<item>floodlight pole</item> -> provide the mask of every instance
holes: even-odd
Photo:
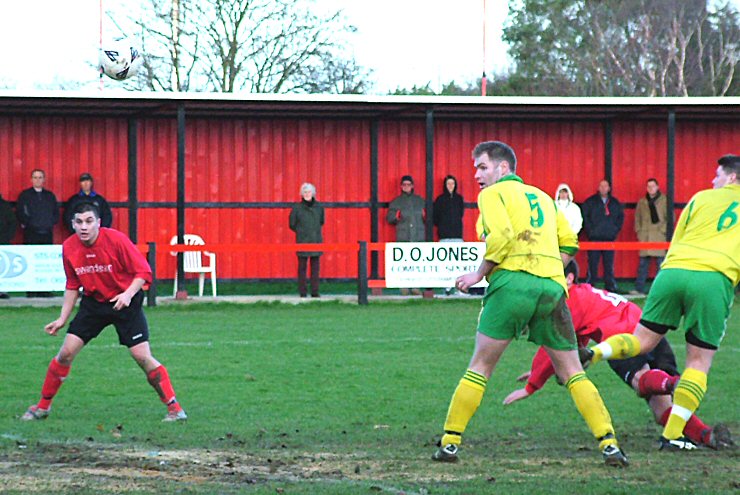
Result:
[[[485,69],[486,65],[486,0],[483,0],[483,70],[481,82],[481,96],[486,96],[486,91],[487,81]]]
[[[98,57],[102,53],[103,47],[103,0],[99,0],[99,52]],[[99,67],[99,90],[102,91],[104,86],[103,71],[102,67]]]

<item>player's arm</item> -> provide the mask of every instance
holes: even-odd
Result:
[[[578,241],[577,234],[572,229],[568,221],[563,212],[557,208],[556,217],[558,241],[560,253],[564,266],[568,264],[574,257],[578,250]]]
[[[393,200],[390,204],[386,217],[387,223],[393,225],[397,224],[401,217],[401,211],[397,200]]]
[[[463,275],[456,279],[456,287],[463,292],[467,292],[469,288],[478,283],[492,271],[496,265],[501,262],[509,251],[514,240],[513,235],[513,229],[499,192],[486,191],[479,195],[478,202],[480,212],[476,227],[477,232],[479,236],[485,236],[486,250],[483,260],[477,270]],[[488,220],[495,218],[495,222]]]
[[[113,297],[110,301],[114,303],[114,310],[118,310],[129,306],[131,300],[142,288],[147,283],[152,283],[152,271],[146,259],[143,255],[130,240],[128,237],[123,236],[121,241],[118,246],[119,259],[123,260],[124,266],[128,267],[130,271],[134,276],[133,280],[127,289],[123,292]]]
[[[500,192],[490,189],[484,191],[479,195],[478,202],[482,229],[486,234],[485,242],[486,244],[486,251],[483,258],[496,264],[501,263],[507,256],[511,250],[515,242],[515,231]]]
[[[129,306],[131,300],[142,288],[147,282],[144,278],[136,277],[125,291],[113,297],[109,302],[115,303],[113,309],[117,311]]]
[[[484,259],[479,267],[475,272],[471,272],[458,277],[456,280],[456,287],[463,292],[467,292],[474,285],[478,283],[492,271],[496,264],[491,261]]]
[[[73,310],[79,295],[78,289],[68,289],[65,290],[63,302],[59,318],[49,323],[45,327],[45,331],[50,335],[56,335],[59,330],[64,327],[70,316]]]
[[[525,388],[515,390],[504,399],[503,404],[507,405],[517,401],[528,397],[544,386],[548,379],[556,373],[551,361],[544,348],[540,346],[532,361],[531,371]]]
[[[695,198],[692,198],[685,208],[682,211],[680,215],[673,234],[672,241],[679,241],[682,237],[694,211],[695,203]]]

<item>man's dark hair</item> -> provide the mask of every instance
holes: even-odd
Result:
[[[659,185],[659,183],[657,179],[652,177],[646,181],[647,183],[652,182],[656,183],[656,185]]]
[[[100,219],[100,214],[97,207],[93,204],[89,202],[81,202],[74,208],[73,215],[80,214],[88,212],[92,212],[96,219]]]
[[[740,177],[740,156],[738,155],[727,154],[722,157],[718,160],[718,164],[723,168],[725,173],[728,174],[734,173]]]
[[[574,258],[565,266],[564,271],[565,276],[572,273],[574,276],[574,283],[578,283],[579,275],[579,267]]]
[[[478,144],[473,151],[473,157],[476,158],[484,154],[487,154],[490,160],[497,162],[506,161],[509,163],[511,172],[514,173],[516,172],[517,159],[514,151],[508,144],[498,141],[486,141]]]

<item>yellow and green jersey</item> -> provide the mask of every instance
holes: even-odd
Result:
[[[729,278],[735,287],[740,279],[740,185],[735,184],[716,189],[701,191],[695,194],[681,214],[668,252],[661,268],[678,268],[699,271],[714,271],[722,273]]]
[[[522,271],[558,282],[567,291],[561,252],[574,255],[578,249],[577,237],[570,227],[563,213],[558,211],[553,199],[537,188],[523,183],[522,179],[512,174],[501,179],[497,183],[482,190],[478,197],[478,204],[486,247],[485,259],[497,264],[494,270]]]

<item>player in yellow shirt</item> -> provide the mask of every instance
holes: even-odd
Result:
[[[473,151],[475,177],[481,189],[478,199],[482,230],[486,244],[486,254],[478,270],[459,277],[456,281],[457,288],[465,292],[485,277],[489,280],[478,322],[475,350],[467,370],[454,392],[449,408],[439,448],[432,457],[436,461],[455,462],[465,428],[479,406],[489,379],[500,357],[512,339],[528,334],[528,340],[545,347],[553,363],[556,373],[566,386],[582,416],[599,443],[606,465],[627,466],[627,460],[617,443],[609,414],[597,390],[586,376],[578,359],[576,338],[570,313],[566,305],[567,289],[564,273],[564,264],[569,262],[578,249],[577,239],[562,212],[558,212],[553,200],[541,190],[526,184],[516,175],[516,157],[512,148],[502,142],[490,141],[478,144]]]
[[[734,297],[734,290],[740,278],[740,155],[727,155],[719,159],[712,190],[701,191],[694,196],[681,214],[669,250],[647,299],[642,317],[633,334],[614,335],[590,349],[590,362],[597,362],[603,359],[622,359],[650,352],[668,330],[677,329],[683,315],[687,346],[686,366],[674,392],[674,404],[659,441],[661,450],[690,450],[697,447],[682,434],[685,424],[702,401],[707,389],[707,377],[713,358],[723,338]]]

